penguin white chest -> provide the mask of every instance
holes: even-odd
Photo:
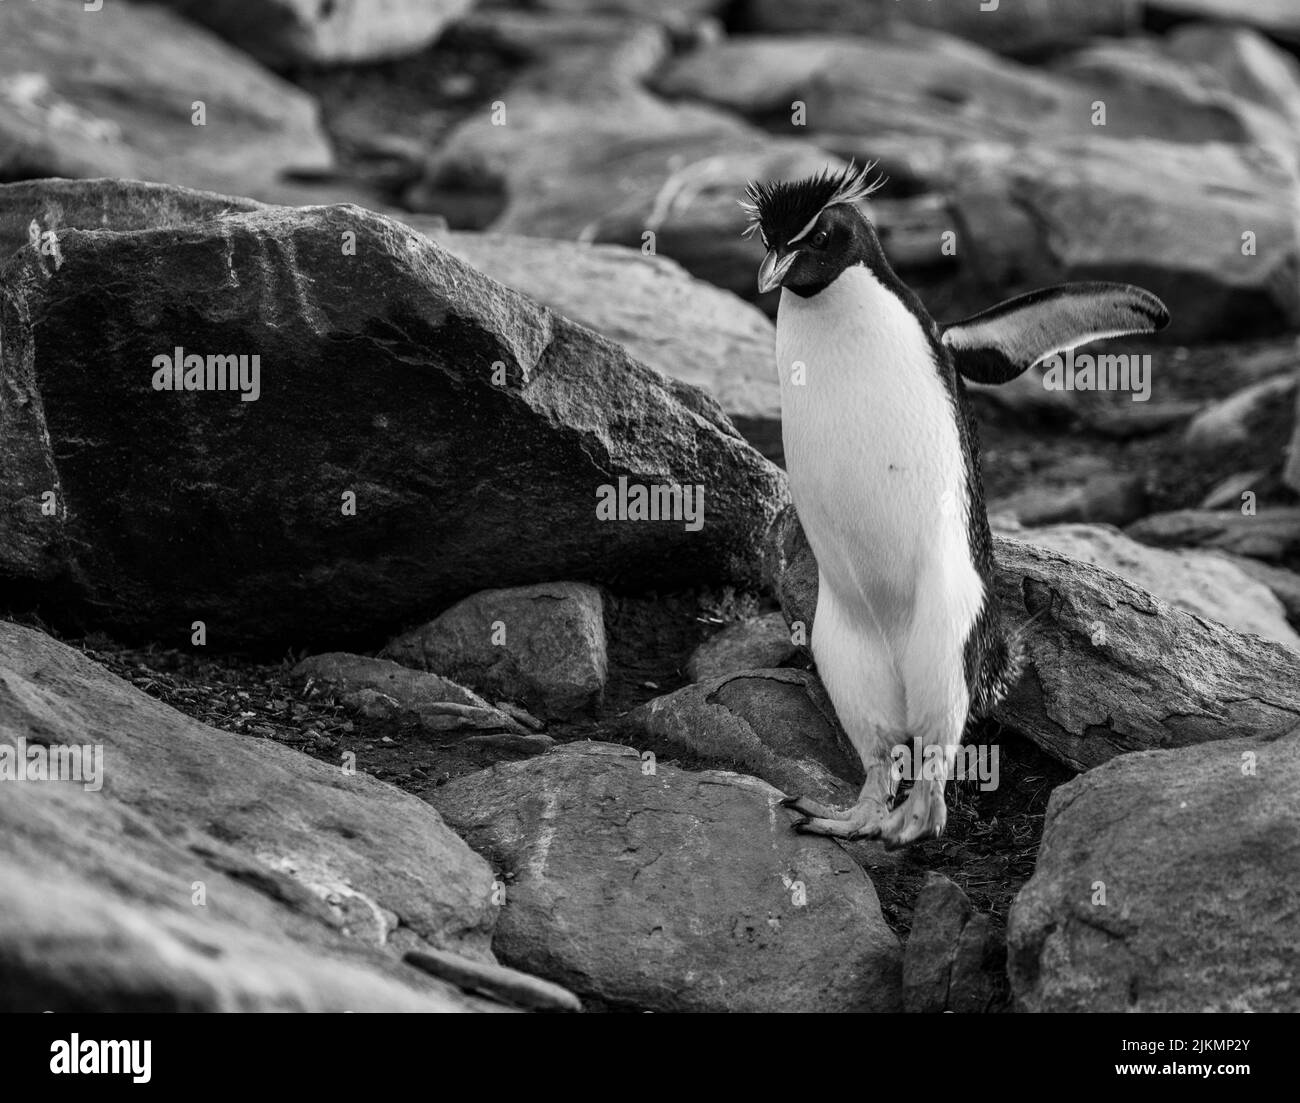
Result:
[[[864,266],[850,267],[821,292],[807,299],[783,290],[777,328],[777,358],[781,383],[783,441],[792,495],[824,580],[845,604],[866,601],[876,621],[907,628],[918,586],[931,583],[968,589],[972,586],[966,517],[967,475],[954,405],[941,379],[928,336],[916,316]]]

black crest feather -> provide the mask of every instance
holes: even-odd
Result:
[[[873,193],[885,183],[882,176],[870,177],[877,162],[870,162],[859,168],[852,161],[844,169],[834,170],[828,167],[817,174],[799,181],[772,181],[764,184],[748,183],[740,205],[750,219],[744,235],[748,236],[759,230],[767,242],[783,244],[799,232],[825,208],[834,204],[855,202]]]

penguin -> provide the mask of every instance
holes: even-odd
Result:
[[[1160,331],[1170,315],[1156,295],[1132,285],[1096,282],[1067,284],[1022,295],[957,323],[941,326],[890,267],[873,226],[857,205],[884,182],[852,164],[802,180],[749,185],[741,204],[766,251],[757,274],[760,293],[781,289],[775,333],[784,449],[792,499],[818,565],[819,589],[810,644],[816,668],[865,771],[865,783],[854,806],[840,810],[796,794],[783,802],[801,815],[796,831],[845,838],[881,838],[890,849],[942,834],[947,818],[944,789],[968,721],[987,714],[1014,684],[1026,663],[1022,641],[1005,630],[999,615],[976,429],[962,379],[1004,384],[1047,356],[1101,338]],[[893,749],[916,742],[913,762],[934,762],[897,806]]]

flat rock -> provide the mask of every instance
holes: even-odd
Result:
[[[638,748],[663,756],[684,757],[696,763],[737,770],[763,779],[789,796],[807,795],[822,802],[842,806],[853,804],[864,780],[861,762],[837,722],[832,704],[815,676],[799,669],[753,670],[712,678],[655,699],[631,711],[624,719],[624,735]]]
[[[1155,13],[1166,16],[1210,20],[1229,25],[1247,24],[1289,43],[1300,42],[1300,12],[1290,0],[1256,0],[1248,5],[1242,5],[1233,0],[1146,0],[1146,7]],[[1217,30],[1225,34],[1230,28],[1221,26]]]
[[[432,621],[392,640],[382,653],[400,664],[465,682],[494,700],[499,697],[522,704],[542,718],[565,718],[595,709],[602,702],[608,669],[602,595],[597,588],[580,583],[564,582],[479,592],[449,608]]]
[[[745,444],[712,398],[642,366],[619,347],[494,282],[402,224],[354,207],[268,208],[199,222],[126,232],[60,230],[57,257],[26,246],[4,275],[2,378],[19,400],[0,409],[0,580],[70,619],[92,610],[96,628],[178,644],[203,619],[210,647],[366,645],[410,622],[412,610],[440,608],[478,590],[570,577],[647,586],[756,581],[762,534],[786,495],[784,475]],[[154,391],[155,358],[182,343],[187,354],[259,356],[259,397],[251,402],[234,393]],[[626,495],[674,487],[703,488],[702,525],[682,519],[639,520]],[[55,492],[56,517],[41,513],[45,491]],[[597,516],[602,501],[622,520]]]
[[[1193,23],[1178,26],[1165,37],[1164,46],[1169,55],[1210,72],[1237,96],[1271,110],[1300,134],[1300,62],[1290,53],[1280,48],[1256,31],[1244,26],[1226,26],[1209,23]]]
[[[1189,341],[1274,333],[1300,326],[1300,189],[1296,186],[1293,161],[1268,149],[1222,143],[1183,144],[1144,138],[1122,140],[1101,136],[1037,145],[971,145],[953,161],[952,207],[965,230],[962,278],[971,284],[964,293],[999,300],[1014,292],[1075,280],[1106,279],[1136,283],[1161,296],[1174,318],[1165,339]],[[1256,254],[1243,254],[1243,229],[1256,234]]]
[[[161,0],[164,4],[203,24],[267,64],[277,67],[380,60],[417,52],[433,41],[445,26],[467,12],[474,0],[331,0],[326,4],[315,0]]]
[[[257,195],[269,193],[285,171],[320,172],[333,166],[333,157],[313,100],[211,33],[166,10],[151,5],[110,3],[89,14],[78,3],[9,4],[0,9],[0,179],[104,176],[162,180],[195,187]],[[195,104],[202,101],[207,124],[194,125]]]
[[[0,744],[10,772],[15,749],[86,747],[100,747],[101,771],[84,771],[83,782],[6,784],[0,815],[0,1004],[7,1010],[456,1010],[475,1006],[455,989],[420,976],[399,961],[406,950],[432,948],[491,963],[489,941],[498,910],[492,903],[492,872],[423,801],[374,780],[278,746],[206,727],[128,685],[79,653],[34,630],[0,621]]]
[[[1287,622],[1286,608],[1270,589],[1221,555],[1194,549],[1164,549],[1141,544],[1112,527],[1101,525],[1061,525],[1022,530],[1016,538],[1051,549],[1075,559],[1113,571],[1180,609],[1217,621],[1241,632],[1253,633],[1300,650],[1300,637]]]
[[[1300,860],[1300,729],[1274,738],[1240,738],[1191,748],[1124,755],[1058,788],[1051,795],[1034,876],[1019,893],[1010,913],[1008,932],[1009,972],[1019,1009],[1034,1012],[1295,1012],[1300,1009],[1300,887],[1294,875]]]
[[[1080,42],[1097,35],[1126,33],[1140,24],[1139,0],[1028,0],[1012,5],[1004,4],[992,11],[981,10],[978,5],[931,3],[898,3],[894,0],[803,0],[798,4],[777,0],[750,0],[745,9],[753,29],[780,32],[816,32],[875,35],[899,21],[942,30],[979,42],[991,48],[1011,52],[1033,51]]]
[[[1280,643],[1245,634],[1175,608],[1118,575],[1035,545],[995,535],[996,586],[1003,617],[1013,631],[1024,633],[1028,659],[1027,672],[993,715],[1072,769],[1085,770],[1128,751],[1187,746],[1243,735],[1271,738],[1291,729],[1300,718],[1300,654]],[[811,637],[818,587],[816,562],[792,508],[781,513],[770,535],[767,566],[769,582],[789,622],[805,626]]]
[[[1081,484],[1062,489],[1054,486],[1032,486],[1012,495],[989,502],[989,513],[1009,514],[1023,525],[1039,525],[1063,522],[1094,522],[1122,525],[1135,520],[1143,514],[1147,499],[1143,475],[1112,472],[1104,472],[1086,478]]]
[[[745,671],[780,667],[798,654],[798,647],[791,641],[791,633],[782,614],[775,612],[729,624],[696,648],[687,662],[686,673],[691,682],[699,682],[722,676],[738,674]]]
[[[1300,507],[1265,507],[1250,515],[1235,509],[1227,510],[1186,509],[1153,514],[1127,527],[1126,533],[1140,542],[1159,547],[1202,547],[1261,559],[1267,562],[1289,566],[1300,565]]]
[[[468,842],[511,878],[493,945],[502,961],[559,983],[601,1007],[662,1011],[780,1011],[898,1010],[901,956],[896,938],[884,922],[872,883],[851,858],[829,839],[797,835],[775,789],[758,779],[718,771],[690,772],[659,764],[651,774],[635,750],[607,744],[574,743],[542,756],[454,780],[432,793],[433,801]]]
[[[389,660],[346,653],[329,653],[308,657],[297,664],[290,673],[290,679],[310,697],[330,697],[372,718],[413,717],[430,731],[501,731],[528,736],[527,729],[517,720],[459,684],[437,674],[412,669]]]

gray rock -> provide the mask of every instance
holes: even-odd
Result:
[[[1300,225],[1294,160],[1265,149],[1220,143],[1185,144],[1149,139],[1116,140],[1104,136],[1016,146],[970,146],[954,160],[952,205],[963,228],[963,279],[971,283],[964,293],[1000,299],[1013,292],[1079,279],[1115,279],[1137,283],[1160,295],[1174,317],[1165,338],[1184,341],[1271,333],[1300,326]],[[1242,233],[1247,229],[1256,234],[1256,255],[1244,255]]]
[[[1281,644],[1247,635],[1179,610],[1116,574],[1021,541],[995,535],[996,587],[1006,624],[1025,638],[1029,668],[993,716],[1074,770],[1088,769],[1118,754],[1158,747],[1178,747],[1243,735],[1272,738],[1292,728],[1300,716],[1300,654]],[[818,587],[816,563],[792,508],[780,515],[770,535],[767,570],[771,586],[788,620],[812,627]]]
[[[319,172],[332,167],[332,151],[319,122],[314,101],[299,89],[271,75],[238,50],[177,15],[151,5],[109,3],[93,14],[72,3],[0,6],[0,170],[0,179],[103,176],[150,179],[252,195],[267,194],[286,170]],[[192,122],[196,100],[204,103],[206,126]]]
[[[635,750],[606,744],[576,743],[536,758],[453,780],[430,796],[467,841],[512,876],[493,946],[503,961],[562,984],[598,1006],[661,1011],[898,1010],[901,954],[867,875],[831,840],[795,834],[777,791],[758,779],[722,772],[686,772],[661,764],[651,774]]]
[[[973,913],[968,896],[945,875],[929,871],[914,907],[911,932],[904,953],[903,976],[903,1009],[913,1013],[983,1013],[989,1011],[1006,985],[1001,975],[1006,958],[991,930],[988,916]]]
[[[1036,50],[1084,41],[1095,35],[1127,33],[1140,23],[1139,0],[1033,0],[987,12],[974,5],[946,3],[898,3],[894,0],[803,0],[799,4],[778,0],[749,0],[746,10],[755,30],[783,32],[816,32],[877,35],[899,20],[964,36],[994,49],[1016,52]]]
[[[1283,454],[1296,430],[1297,374],[1293,371],[1246,387],[1204,409],[1189,423],[1184,436],[1185,448],[1200,462],[1215,468],[1271,467]]]
[[[692,277],[673,260],[622,246],[585,244],[515,235],[438,231],[426,217],[406,216],[405,221],[426,233],[481,272],[624,346],[633,356],[666,375],[697,386],[714,397],[748,440],[770,458],[779,453],[780,397],[774,362],[774,325],[760,310],[733,294]]]
[[[259,210],[206,222],[121,233],[60,231],[58,258],[25,248],[5,272],[3,380],[20,400],[0,407],[0,578],[39,599],[56,594],[74,609],[92,607],[99,628],[179,644],[196,618],[209,624],[209,646],[344,644],[391,632],[420,608],[439,608],[478,590],[571,577],[648,586],[755,581],[762,535],[785,496],[785,476],[745,444],[710,397],[644,367],[604,339],[495,283],[401,224],[353,207]],[[187,353],[260,356],[262,393],[254,403],[232,393],[159,393],[152,389],[153,359],[174,349],[181,314]],[[703,487],[703,526],[692,532],[678,520],[601,520],[596,505],[621,487]],[[41,513],[45,490],[55,491],[58,516]],[[356,494],[356,516],[343,514],[348,492]]]
[[[1300,63],[1290,53],[1277,47],[1256,31],[1242,26],[1226,26],[1204,23],[1183,25],[1174,29],[1165,40],[1165,47],[1170,55],[1211,72],[1235,94],[1272,111],[1300,134]]]
[[[1140,542],[1159,547],[1199,547],[1234,553],[1284,565],[1300,565],[1300,507],[1263,507],[1253,514],[1245,514],[1238,510],[1187,509],[1153,514],[1127,527],[1127,534]]]
[[[1144,476],[1136,474],[1106,472],[1089,477],[1080,485],[1062,489],[1054,486],[1030,487],[1016,494],[990,502],[988,506],[989,512],[1012,515],[1023,525],[1038,525],[1062,522],[1093,522],[1123,525],[1135,520],[1144,513],[1147,499]]]
[[[315,0],[161,0],[165,4],[208,27],[269,65],[280,67],[380,60],[416,52],[431,43],[446,26],[461,16],[472,6],[473,0],[331,0],[326,4]]]
[[[734,675],[745,671],[780,667],[798,654],[799,648],[792,642],[791,633],[782,614],[778,612],[729,624],[697,647],[687,662],[686,674],[693,683],[727,675]]]
[[[710,679],[653,700],[630,712],[624,720],[628,742],[662,756],[686,756],[695,761],[760,777],[789,796],[807,795],[822,802],[843,806],[853,804],[864,780],[861,763],[836,720],[833,707],[815,676],[797,669],[754,670]]]
[[[1254,633],[1300,651],[1300,637],[1287,622],[1285,607],[1265,584],[1254,580],[1240,567],[1214,552],[1191,549],[1164,549],[1141,544],[1108,525],[1061,525],[1022,530],[1017,538],[1114,572],[1180,609],[1217,621],[1241,632]]]
[[[1010,978],[1020,1010],[1057,1012],[1294,1012],[1300,1009],[1300,885],[1294,875],[1300,863],[1300,731],[1273,738],[1239,738],[1197,747],[1122,756],[1058,788],[1051,796],[1034,876],[1018,894],[1009,918],[1008,941]]]
[[[0,745],[6,757],[19,748],[100,746],[100,789],[87,791],[83,782],[5,784],[0,809],[0,1005],[6,1010],[456,1010],[483,1006],[399,963],[407,949],[441,950],[480,962],[493,962],[488,943],[499,911],[492,903],[492,871],[420,800],[376,781],[275,745],[205,727],[135,689],[80,654],[38,632],[0,621]]]
[[[1300,573],[1271,565],[1247,556],[1240,556],[1229,553],[1217,553],[1250,577],[1268,587],[1285,608],[1288,619],[1294,627],[1300,628]]]
[[[486,695],[520,703],[544,718],[561,719],[597,708],[602,702],[608,667],[602,596],[597,588],[580,583],[560,582],[503,590],[482,591],[454,605],[431,622],[391,640],[382,654],[406,666],[439,674],[469,684]]]
[[[527,736],[527,729],[518,721],[459,684],[437,674],[415,670],[388,660],[338,652],[307,657],[295,666],[289,677],[310,697],[330,697],[370,718],[385,719],[413,718],[430,731],[504,731]]]
[[[1300,12],[1290,0],[1254,0],[1250,5],[1243,5],[1234,0],[1146,0],[1146,8],[1161,15],[1188,18],[1206,19],[1229,25],[1246,24],[1287,42],[1300,42]],[[1217,30],[1225,34],[1230,28],[1221,26]]]

